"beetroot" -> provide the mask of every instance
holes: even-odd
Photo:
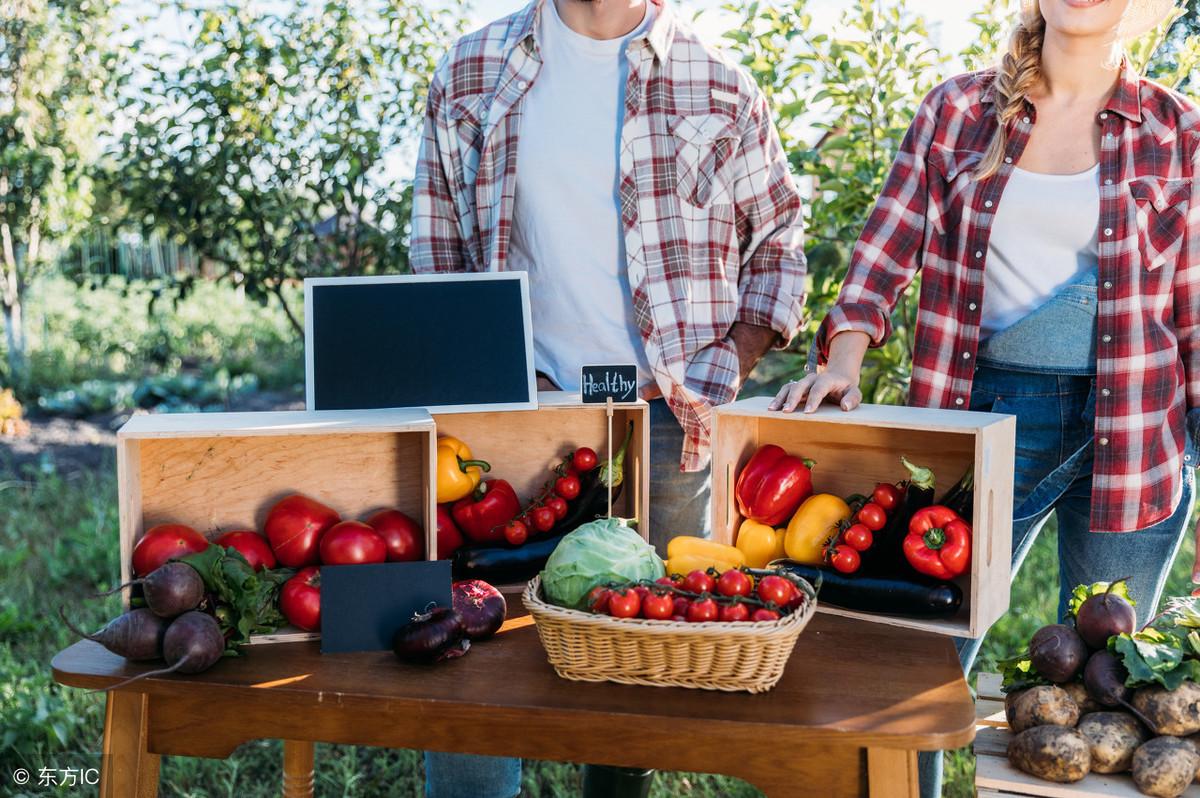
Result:
[[[207,670],[224,655],[225,639],[216,620],[211,616],[198,611],[189,611],[181,615],[169,624],[163,637],[162,653],[169,667],[140,674],[106,689],[117,689],[145,678],[176,672],[191,674]]]
[[[66,626],[80,636],[98,643],[113,653],[133,661],[152,660],[162,657],[162,643],[168,622],[148,609],[140,608],[128,611],[114,619],[94,634],[87,634],[79,629],[66,617],[64,609],[60,606],[59,613]]]
[[[1136,627],[1136,613],[1130,602],[1120,595],[1113,593],[1113,588],[1125,580],[1118,580],[1110,584],[1106,592],[1087,598],[1080,606],[1076,615],[1076,627],[1079,634],[1091,649],[1104,649],[1110,637],[1124,633],[1132,634]]]
[[[502,594],[490,584],[481,580],[464,580],[452,584],[452,608],[461,616],[467,637],[473,642],[485,640],[493,636],[503,623],[507,612],[506,602]]]
[[[1087,647],[1078,633],[1070,627],[1060,624],[1053,624],[1040,628],[1031,639],[1029,649],[1031,663],[1038,673],[1056,684],[1073,680],[1085,664],[1088,654]]]
[[[409,662],[428,664],[465,655],[471,643],[466,637],[462,619],[454,609],[445,607],[434,607],[427,613],[415,616],[412,622],[398,629],[393,640],[393,650],[400,659]]]
[[[187,563],[172,561],[158,567],[144,578],[133,580],[95,597],[101,597],[110,595],[130,586],[139,585],[143,586],[143,594],[148,608],[162,618],[172,618],[198,607],[205,597],[205,587],[202,578],[196,569]]]
[[[1121,706],[1135,716],[1153,732],[1158,735],[1157,727],[1145,715],[1129,702],[1134,691],[1124,684],[1129,674],[1122,662],[1114,655],[1106,650],[1100,650],[1092,654],[1087,663],[1084,672],[1084,685],[1089,695],[1097,702],[1107,707]]]

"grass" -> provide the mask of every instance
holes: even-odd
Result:
[[[102,696],[54,685],[47,666],[52,655],[75,639],[53,619],[59,603],[67,603],[74,618],[84,627],[98,627],[119,608],[116,597],[86,603],[83,598],[108,585],[118,571],[115,467],[111,462],[98,472],[60,473],[49,466],[17,475],[0,467],[0,717],[5,718],[0,739],[0,779],[21,766],[36,774],[41,767],[98,767],[103,709]],[[185,798],[256,798],[277,795],[282,755],[278,741],[247,743],[226,761],[167,757],[162,766],[161,795]],[[318,745],[316,778],[318,795],[356,797],[421,795],[421,756],[413,751]],[[1056,541],[1052,523],[1036,544],[1014,586],[1011,611],[991,630],[980,657],[978,669],[993,669],[995,659],[1020,648],[1037,627],[1052,620],[1056,611]],[[708,775],[662,773],[655,779],[654,797],[689,796],[696,798],[749,798],[760,793],[741,781]],[[560,763],[528,763],[523,794],[534,797],[578,795],[578,767]],[[946,798],[973,796],[973,761],[968,748],[948,755]],[[1176,562],[1167,591],[1187,594],[1193,546],[1190,536]],[[54,795],[53,789],[43,788],[26,794]]]

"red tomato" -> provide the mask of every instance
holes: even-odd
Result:
[[[870,548],[873,542],[873,533],[868,527],[861,523],[856,523],[849,527],[842,535],[842,539],[844,543],[857,551],[862,552]]]
[[[320,555],[322,563],[326,565],[344,565],[382,563],[387,559],[387,546],[383,538],[368,525],[357,521],[344,521],[335,525],[322,536],[320,544]]]
[[[681,596],[677,596],[673,598],[673,616],[686,616],[688,610],[690,606],[691,602],[688,598]]]
[[[664,576],[655,580],[656,583],[668,587],[679,587],[679,583],[676,580],[669,576]]]
[[[319,569],[315,567],[306,567],[297,573],[281,587],[279,602],[280,610],[290,624],[304,631],[317,631],[320,625],[320,584]]]
[[[873,502],[868,502],[857,512],[856,521],[863,524],[873,532],[883,529],[887,522],[887,515],[881,506]]]
[[[510,544],[516,546],[522,545],[527,539],[528,535],[528,528],[522,521],[514,519],[505,526],[504,533],[505,540]]]
[[[135,545],[132,554],[132,565],[135,576],[145,576],[172,558],[176,558],[203,551],[209,546],[209,541],[197,531],[188,526],[177,524],[162,524],[150,528]]]
[[[634,618],[639,614],[641,606],[641,598],[635,590],[625,590],[623,591],[614,591],[609,598],[608,609],[610,616],[621,618]]]
[[[265,537],[254,531],[246,530],[238,530],[224,533],[213,541],[218,545],[234,549],[240,553],[254,570],[270,569],[276,567],[276,559]]]
[[[598,460],[597,453],[592,449],[588,447],[581,447],[575,451],[572,457],[571,464],[575,471],[581,473],[585,473],[596,467]]]
[[[707,622],[717,620],[719,613],[719,609],[715,600],[710,598],[694,601],[688,609],[686,615],[687,622]]]
[[[792,587],[788,580],[782,577],[774,575],[767,575],[760,580],[757,589],[757,595],[762,601],[772,603],[781,606],[785,605],[792,597]]]
[[[555,521],[560,520],[565,517],[569,510],[568,504],[562,497],[556,496],[552,496],[545,501],[545,506],[553,512]]]
[[[553,527],[556,521],[554,513],[549,507],[543,506],[533,509],[529,514],[532,525],[537,531],[542,533],[550,531]]]
[[[314,500],[299,494],[293,494],[277,502],[269,512],[264,526],[264,530],[280,565],[291,568],[317,564],[319,560],[319,545],[321,537],[340,520],[338,514],[332,509]]]
[[[776,621],[781,617],[779,612],[764,608],[757,608],[751,616],[751,621],[757,622],[768,621]]]
[[[716,583],[716,590],[720,595],[729,597],[736,596],[749,596],[753,590],[753,580],[745,572],[735,569],[730,569],[721,574]]]
[[[594,613],[606,613],[608,610],[608,604],[611,593],[609,589],[603,586],[596,586],[589,592],[585,598],[585,605]]]
[[[902,498],[902,492],[898,486],[888,483],[878,483],[872,494],[872,501],[880,506],[885,512],[890,513],[898,506]]]
[[[442,504],[437,506],[436,553],[438,559],[449,559],[457,549],[463,545],[464,541],[462,534],[454,521],[448,504]]]
[[[806,597],[796,585],[789,580],[789,585],[791,589],[792,595],[784,608],[790,611],[796,609],[804,603]]]
[[[419,561],[425,557],[424,533],[420,525],[410,517],[397,510],[391,509],[377,512],[368,519],[367,523],[384,540],[387,550],[387,560],[396,562]]]
[[[554,490],[557,495],[568,501],[575,499],[579,495],[581,488],[581,484],[579,478],[574,475],[567,475],[557,479],[554,486]]]
[[[638,593],[639,597],[643,600],[650,594],[650,589],[643,585],[636,585],[632,589]]]
[[[689,573],[684,579],[682,587],[686,591],[699,594],[699,593],[712,592],[715,587],[715,581],[706,571],[697,569]]]
[[[843,573],[853,573],[859,569],[861,561],[858,551],[845,544],[835,546],[831,559],[831,563],[835,569]]]
[[[723,622],[742,622],[750,620],[750,611],[747,605],[741,602],[733,604],[725,605],[720,608],[719,616],[719,620]]]
[[[671,618],[674,613],[674,602],[670,594],[664,593],[651,593],[642,598],[642,615],[648,619],[665,620]]]

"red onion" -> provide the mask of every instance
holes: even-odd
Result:
[[[506,602],[502,594],[493,586],[483,580],[464,580],[452,584],[452,598],[453,608],[462,618],[467,637],[473,641],[485,640],[493,636],[503,623],[506,616]]]
[[[393,641],[393,650],[400,659],[410,662],[428,664],[457,657],[466,653],[469,646],[469,640],[465,639],[465,631],[462,619],[452,608],[436,607],[427,613],[415,616],[412,622],[400,628],[395,634]]]

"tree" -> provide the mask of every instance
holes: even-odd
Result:
[[[98,155],[98,142],[107,129],[111,94],[118,83],[119,50],[114,47],[107,2],[83,0],[0,0],[0,307],[3,313],[9,382],[20,383],[23,374],[25,342],[22,318],[22,295],[34,269],[47,259],[47,240],[68,238],[88,220],[92,203],[91,169]]]
[[[396,174],[399,163],[412,159],[411,146],[430,74],[464,15],[457,4],[438,9],[410,0],[372,0],[356,4],[330,0],[268,12],[237,1],[179,9],[193,23],[187,58],[146,65],[147,79],[129,99],[135,122],[116,153],[121,163],[120,193],[131,224],[185,241],[259,302],[277,299],[299,334],[303,326],[284,293],[287,283],[307,276],[406,271],[410,186]]]

